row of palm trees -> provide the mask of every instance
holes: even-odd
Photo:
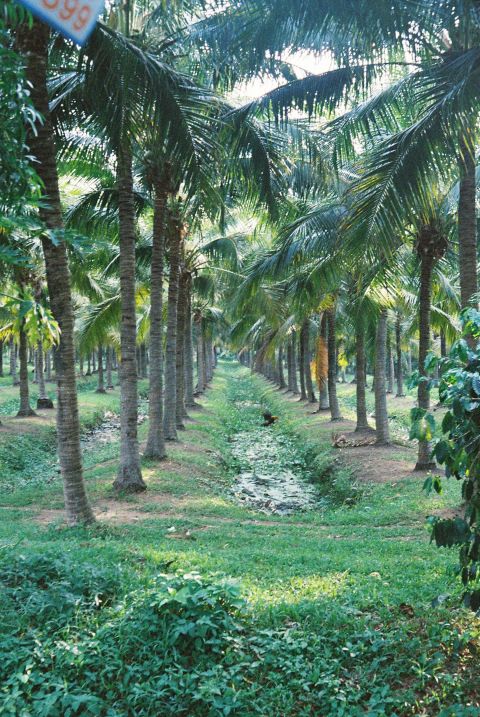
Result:
[[[242,1],[207,8],[193,0],[168,7],[130,3],[105,15],[82,52],[54,37],[43,23],[17,23],[9,36],[25,62],[25,75],[30,85],[33,117],[26,139],[42,187],[35,253],[42,246],[50,306],[61,336],[56,354],[59,453],[69,522],[93,520],[82,476],[75,367],[74,303],[79,294],[77,331],[86,350],[115,346],[118,350],[121,397],[121,451],[116,487],[122,490],[144,490],[137,434],[137,343],[150,343],[150,418],[146,454],[160,460],[165,454],[165,441],[174,440],[193,397],[191,326],[195,327],[199,390],[205,387],[214,355],[202,331],[209,317],[231,322],[228,341],[240,351],[255,351],[255,365],[261,369],[274,358],[279,381],[296,391],[298,350],[300,396],[312,401],[314,392],[309,358],[314,354],[321,409],[329,406],[334,421],[341,415],[336,394],[337,349],[340,332],[350,332],[356,357],[357,429],[366,430],[365,355],[375,369],[376,426],[378,443],[389,442],[384,382],[386,359],[396,354],[398,391],[402,395],[402,340],[418,331],[418,373],[425,379],[432,328],[445,340],[454,338],[457,307],[475,303],[477,287],[476,189],[475,156],[478,104],[479,18],[474,0],[406,3],[402,0],[356,3],[354,13],[349,3]],[[288,82],[241,108],[231,108],[219,92],[264,71]],[[293,78],[284,50],[329,53],[336,68],[323,74]],[[80,179],[88,190],[64,207],[59,190],[59,175]],[[419,442],[418,468],[430,465],[427,440]],[[429,408],[428,383],[419,381],[419,409]]]

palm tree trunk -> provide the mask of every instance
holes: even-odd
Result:
[[[172,219],[168,232],[169,242],[169,258],[170,266],[168,296],[167,325],[165,372],[164,432],[166,441],[173,441],[177,440],[176,416],[177,394],[176,364],[177,360],[177,315],[179,284],[179,272],[182,236],[182,228],[178,218]]]
[[[133,189],[132,155],[127,143],[117,153],[117,177],[119,212],[120,284],[121,312],[120,337],[121,354],[120,371],[120,394],[121,398],[120,429],[121,438],[120,449],[120,462],[114,486],[115,491],[138,492],[146,490],[141,471],[138,438],[138,382],[136,360],[136,323],[135,282],[135,213]]]
[[[185,400],[185,362],[184,358],[185,342],[186,304],[187,301],[186,290],[187,279],[183,267],[180,272],[179,281],[179,289],[177,309],[177,335],[176,358],[176,379],[177,383],[176,390],[176,428],[180,430],[185,430],[184,419],[186,417]]]
[[[291,338],[291,349],[292,383],[292,391],[295,395],[299,393],[298,387],[297,374],[297,368],[296,345],[296,330],[293,328]]]
[[[307,399],[310,403],[315,403],[316,401],[312,377],[311,366],[310,341],[310,325],[308,319],[305,323],[304,334],[304,362],[305,384]]]
[[[387,329],[387,394],[392,394],[394,390],[394,374],[393,355],[390,336]]]
[[[446,336],[444,331],[442,330],[440,333],[440,343],[441,357],[444,358],[447,356],[447,349]]]
[[[149,428],[145,456],[158,460],[164,459],[166,455],[163,421],[163,367],[164,363],[163,346],[163,281],[165,250],[166,246],[165,238],[166,234],[167,202],[170,186],[169,178],[167,174],[162,180],[156,183],[155,190],[151,270],[150,327],[150,364],[149,387]]]
[[[420,272],[419,322],[419,375],[426,378],[425,362],[430,346],[430,325],[431,303],[431,290],[432,276],[434,260],[430,254],[423,252],[420,256],[421,263]],[[418,446],[418,455],[415,470],[424,470],[435,468],[436,464],[431,460],[431,445],[429,441],[424,440],[420,440]],[[418,385],[418,407],[427,411],[430,409],[430,391],[428,385],[425,381],[421,381]]]
[[[292,359],[291,338],[287,343],[287,384],[289,392],[293,392],[293,370]]]
[[[340,410],[338,401],[336,383],[337,372],[336,369],[336,359],[337,355],[336,348],[336,340],[335,317],[336,310],[334,306],[326,311],[326,318],[328,330],[328,337],[327,341],[328,353],[328,389],[330,412],[332,421],[336,421],[343,420]]]
[[[68,524],[92,522],[94,518],[85,490],[81,460],[80,431],[76,385],[74,344],[73,338],[74,320],[69,269],[66,247],[63,242],[53,242],[46,236],[41,238],[46,268],[47,282],[52,312],[60,327],[61,339],[56,355],[57,401],[57,435],[60,466],[63,481],[66,513]],[[17,32],[17,46],[26,58],[26,75],[31,87],[31,97],[35,107],[43,117],[42,121],[37,123],[35,134],[31,133],[28,141],[30,152],[36,159],[35,168],[42,180],[44,195],[40,211],[41,218],[50,230],[57,232],[63,228],[56,161],[55,144],[50,115],[47,85],[48,46],[50,30],[44,23],[34,19],[32,26],[22,25]]]
[[[33,372],[33,384],[38,384],[38,350],[33,350],[33,363],[34,367]],[[29,350],[30,358],[32,355],[32,349]]]
[[[306,401],[307,399],[306,387],[305,374],[305,342],[304,338],[305,328],[305,322],[303,322],[300,331],[298,344],[299,346],[299,364],[300,386],[300,401]]]
[[[324,312],[322,316],[320,327],[320,334],[319,339],[321,344],[320,349],[326,355],[326,370],[323,375],[318,378],[319,388],[319,411],[325,411],[330,410],[328,387],[328,352],[327,339],[328,333],[326,312]]]
[[[10,361],[10,374],[12,378],[13,387],[14,386],[18,385],[17,376],[17,358],[16,345],[12,336],[9,341]]]
[[[376,445],[388,445],[390,440],[386,394],[386,352],[387,330],[387,309],[382,309],[378,320],[376,336],[375,353],[375,372],[374,376],[375,394]]]
[[[397,315],[395,330],[396,342],[397,368],[397,397],[404,397],[403,378],[402,353],[401,344],[401,322],[400,315]]]
[[[478,305],[473,296],[478,292],[477,267],[477,228],[476,205],[476,168],[475,157],[468,142],[460,141],[460,177],[458,215],[459,263],[461,303],[462,308],[472,305]]]
[[[206,383],[209,384],[213,377],[213,347],[211,339],[205,336],[204,339],[205,367],[206,365]]]
[[[359,432],[371,429],[368,423],[366,400],[365,361],[365,327],[363,317],[359,314],[357,318],[356,327],[356,426],[355,431]]]
[[[20,406],[16,417],[23,417],[34,416],[36,415],[30,405],[29,392],[28,369],[28,351],[27,338],[24,329],[24,321],[22,323],[19,334],[19,368],[20,388]]]
[[[279,388],[282,390],[286,388],[285,375],[284,377],[283,354],[283,345],[280,345],[278,351],[278,360],[277,358],[278,366],[278,380]]]
[[[187,299],[186,306],[185,331],[185,356],[184,360],[185,368],[185,404],[186,408],[195,408],[196,404],[194,398],[194,383],[193,346],[192,323],[192,279],[190,274],[187,274],[186,295]]]
[[[197,360],[197,393],[201,394],[204,393],[206,386],[206,374],[204,350],[203,329],[203,321],[200,314],[195,317],[196,338]]]
[[[103,346],[99,344],[98,349],[98,382],[97,386],[96,393],[106,393],[105,385],[104,381],[103,358]]]
[[[52,380],[52,356],[53,348],[46,351],[45,356],[46,368],[45,366],[46,377],[46,381],[49,382]]]
[[[106,377],[107,389],[114,389],[113,383],[112,376],[112,348],[107,346],[106,353]]]
[[[54,407],[53,403],[46,393],[44,366],[44,354],[41,342],[39,341],[37,351],[37,362],[38,376],[39,396],[37,400],[37,409],[53,409]]]

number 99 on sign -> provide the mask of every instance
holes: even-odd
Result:
[[[91,18],[92,14],[92,9],[90,5],[81,0],[42,0],[43,7],[51,13],[55,13],[63,24],[70,23],[73,30],[77,32],[83,30]]]

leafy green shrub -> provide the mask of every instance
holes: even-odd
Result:
[[[0,564],[0,584],[4,598],[14,607],[22,622],[30,627],[50,625],[49,630],[63,626],[71,619],[73,614],[99,609],[110,603],[119,590],[121,574],[118,568],[104,568],[89,564],[78,565],[69,555],[59,557],[54,554],[45,554],[19,555],[13,558],[4,558]]]
[[[432,538],[438,547],[460,547],[458,572],[464,587],[464,604],[480,615],[480,467],[478,458],[480,441],[480,312],[472,308],[463,311],[460,316],[465,337],[454,343],[447,358],[439,360],[433,354],[428,357],[426,367],[428,371],[439,363],[441,370],[439,393],[441,404],[448,409],[443,418],[441,426],[442,436],[436,441],[432,454],[440,465],[444,465],[446,475],[462,482],[461,495],[466,504],[465,517],[443,518],[431,517]],[[435,417],[423,409],[412,410],[412,437],[429,440],[438,432]],[[424,490],[442,492],[442,482],[440,476],[426,478]],[[429,381],[430,387],[435,385],[435,381]]]
[[[56,457],[56,441],[54,430],[37,435],[18,435],[9,437],[8,442],[0,443],[0,483],[3,490],[12,490],[27,485],[42,484],[55,477]]]
[[[424,613],[415,621],[379,621],[378,615],[362,614],[347,606],[340,612],[325,612],[325,620],[306,629],[300,625],[260,628],[246,608],[237,585],[226,580],[206,579],[196,574],[154,576],[146,587],[125,594],[126,583],[118,570],[76,563],[71,555],[60,558],[49,554],[5,559],[0,564],[3,595],[4,636],[0,636],[0,714],[39,717],[172,717],[278,717],[304,717],[320,714],[332,717],[390,716],[416,713],[453,715],[471,715],[469,708],[458,704],[458,713],[446,707],[461,700],[463,669],[450,674],[456,654],[461,656],[471,636],[459,634],[450,622],[434,619],[426,633]],[[429,684],[428,705],[424,695],[419,703],[418,689]],[[467,670],[470,689],[476,689]]]

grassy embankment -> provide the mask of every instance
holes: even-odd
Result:
[[[62,527],[61,487],[52,462],[52,419],[8,419],[0,430],[1,540],[3,559],[0,574],[6,585],[7,607],[2,618],[3,649],[13,656],[6,664],[8,683],[4,685],[11,714],[152,715],[400,715],[479,715],[476,705],[478,629],[472,617],[455,609],[458,586],[447,572],[455,566],[457,556],[430,546],[424,522],[427,514],[457,506],[458,486],[448,484],[444,495],[429,498],[421,493],[422,479],[415,475],[398,477],[391,467],[412,460],[412,450],[399,444],[390,449],[388,467],[375,484],[355,478],[328,443],[332,427],[325,415],[310,416],[312,409],[287,399],[262,380],[235,365],[222,364],[211,389],[178,444],[169,446],[169,460],[159,467],[144,460],[144,474],[150,489],[145,495],[115,500],[111,493],[118,443],[89,448],[86,457],[86,479],[101,522],[97,527],[71,530]],[[255,512],[233,502],[229,492],[236,469],[228,440],[242,430],[257,429],[260,417],[256,408],[243,409],[231,401],[243,398],[263,402],[281,417],[276,430],[295,437],[300,464],[315,464],[323,498],[319,510],[282,517]],[[163,635],[162,659],[148,663],[158,646],[160,627],[141,637],[149,660],[126,638],[139,629],[128,612],[129,603],[135,604],[144,626],[151,617],[152,580],[167,568],[169,572],[199,571],[203,575],[239,577],[246,608],[241,631],[217,615],[199,635],[197,608],[205,615],[205,593],[192,599],[190,619],[177,606],[168,620],[188,626],[172,647],[171,634]],[[118,389],[107,396],[95,394],[92,379],[79,392],[83,425],[94,424],[105,410],[118,410]],[[0,413],[12,412],[14,392],[3,378],[0,390]],[[401,432],[411,404],[407,399],[390,399]],[[345,417],[350,418],[354,386],[339,386]],[[199,641],[184,656],[179,645],[190,629]],[[451,593],[449,609],[429,607],[433,597]],[[227,614],[236,612],[225,597],[212,599]],[[104,674],[100,666],[110,659],[116,664],[117,676]],[[65,592],[74,596],[72,611],[55,605],[56,600],[65,604]],[[158,682],[168,664],[172,667],[166,684]],[[93,665],[67,651],[81,656],[92,653]],[[130,664],[144,667],[129,677]],[[100,595],[92,612],[91,595]],[[146,424],[140,425],[140,436],[145,439]],[[377,459],[376,471],[382,473],[382,462]],[[30,712],[22,705],[39,705]],[[42,713],[49,698],[53,706]],[[355,462],[355,448],[347,454]],[[82,702],[82,693],[93,698]]]

